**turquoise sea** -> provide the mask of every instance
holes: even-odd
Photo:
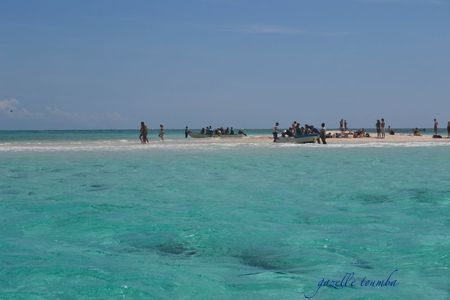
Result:
[[[302,299],[317,292],[312,299],[450,299],[450,142],[430,143],[295,145],[260,143],[207,142],[184,140],[182,131],[168,132],[167,141],[159,143],[154,132],[148,145],[138,144],[136,131],[2,131],[0,139],[0,299]],[[364,286],[362,282],[386,280],[390,273],[394,286]],[[345,286],[341,279],[347,274],[352,274],[354,286]],[[334,287],[317,287],[327,281],[342,281]],[[248,132],[252,135],[271,135],[267,131]]]

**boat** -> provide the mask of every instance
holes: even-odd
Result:
[[[211,138],[212,136],[207,134],[195,133],[189,132],[188,136],[189,135],[192,138]]]
[[[295,137],[281,137],[277,138],[276,142],[279,143],[295,143],[299,144],[310,143],[316,143],[316,142],[319,137],[319,135],[317,134],[306,134],[304,135],[303,135]]]
[[[241,138],[245,136],[244,134],[223,134],[218,137],[225,138]]]
[[[244,134],[215,134],[211,135],[207,134],[195,133],[189,132],[188,136],[189,135],[192,138],[209,138],[213,137],[228,138],[241,138],[245,136]]]

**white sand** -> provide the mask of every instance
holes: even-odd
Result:
[[[431,136],[427,135],[421,136],[416,136],[405,134],[385,135],[387,136],[383,139],[376,138],[376,134],[371,133],[371,137],[357,138],[350,137],[348,138],[326,138],[327,143],[354,143],[358,144],[371,143],[408,143],[415,142],[419,143],[424,142],[431,142],[450,143],[450,139],[444,137],[441,139],[436,139]],[[273,137],[269,136],[247,136],[249,137],[237,138],[212,138],[207,142],[211,142],[242,143],[269,143],[273,142]],[[193,140],[201,140],[206,141],[203,139],[190,139]]]

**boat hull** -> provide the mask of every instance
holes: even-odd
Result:
[[[189,133],[189,136],[192,138],[210,138],[213,136],[204,134],[196,133]]]
[[[223,134],[221,135],[211,135],[196,133],[189,133],[189,136],[192,138],[209,138],[213,137],[228,138],[241,138],[245,136],[241,134],[227,135]]]
[[[245,136],[242,134],[235,134],[233,135],[221,135],[218,137],[225,138],[241,138]]]
[[[305,135],[297,137],[280,137],[275,141],[278,143],[295,143],[299,144],[310,143],[316,143],[318,138],[319,138],[319,135],[313,134],[308,134],[310,135]]]

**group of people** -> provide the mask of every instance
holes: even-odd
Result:
[[[202,134],[213,136],[214,135],[235,135],[235,132],[232,126],[231,128],[228,127],[225,129],[222,127],[213,130],[211,126],[209,126],[205,128],[202,128],[201,133]],[[148,135],[150,129],[149,128],[143,121],[141,123],[139,140],[144,144],[149,142]],[[164,127],[161,123],[159,133],[158,135],[161,141],[164,141],[165,131]],[[185,128],[185,138],[188,138],[189,134],[192,132],[187,125]],[[238,134],[241,135],[247,136],[247,134],[242,130],[238,130]]]
[[[326,144],[326,130],[325,123],[321,123],[321,128],[320,130],[311,125],[305,124],[303,127],[298,121],[294,121],[288,129],[280,131],[278,127],[279,123],[277,121],[272,129],[273,138],[273,142],[276,142],[278,139],[278,134],[281,133],[281,138],[290,137],[296,138],[302,136],[312,134],[316,134],[319,136],[318,143],[323,142],[321,143]]]
[[[438,132],[439,124],[436,118],[432,121],[434,121],[434,127],[433,125],[434,132],[434,136],[432,137],[439,137],[437,136],[442,137],[438,135]],[[447,138],[450,138],[450,121],[448,121],[447,126]]]
[[[433,138],[442,138],[442,136],[438,134],[439,128],[439,124],[436,118],[434,118],[433,121]],[[416,136],[422,136],[422,132],[419,128],[415,128],[414,130],[413,128],[413,135]],[[450,138],[450,121],[448,121],[447,126],[447,138]],[[424,127],[423,131],[427,130]]]
[[[206,128],[202,128],[200,133],[206,135],[212,136],[214,135],[218,136],[225,135],[235,135],[235,131],[234,131],[233,127],[225,127],[227,128],[221,127],[217,128],[213,130],[211,126],[207,126]],[[247,134],[242,130],[238,130],[238,134],[241,135],[247,136]]]
[[[348,125],[347,120],[343,119],[342,118],[339,122],[339,128],[341,132],[348,131]]]
[[[276,142],[280,133],[281,133],[281,137],[299,137],[306,134],[317,134],[319,137],[318,142],[321,143],[326,144],[326,138],[343,138],[354,137],[352,138],[370,137],[370,135],[365,129],[361,129],[351,132],[348,127],[348,121],[342,118],[339,122],[339,126],[340,132],[332,133],[326,133],[325,123],[321,123],[321,129],[318,129],[311,125],[306,124],[303,128],[298,121],[294,121],[288,129],[280,131],[278,128],[279,124],[278,121],[272,129],[273,137],[273,141]],[[386,134],[386,123],[383,117],[379,120],[377,120],[376,124],[377,138],[384,139]],[[388,125],[387,131],[390,135],[394,135],[395,133]]]
[[[321,129],[317,129],[312,125],[305,124],[303,127],[299,122],[294,121],[288,129],[281,131],[279,129],[279,124],[277,121],[272,129],[273,137],[273,141],[276,142],[280,133],[281,133],[281,137],[298,137],[309,134],[317,134],[319,137],[318,142],[322,141],[323,144],[326,144],[326,137],[333,137],[329,134],[326,134],[325,122],[321,124]],[[235,135],[234,127],[220,127],[213,130],[211,126],[208,126],[201,129],[201,134],[213,136],[214,135]],[[377,138],[384,139],[386,132],[386,124],[384,118],[382,118],[377,120],[375,125],[377,134]],[[144,144],[149,142],[148,136],[149,130],[148,126],[143,122],[141,122],[140,133],[139,140]],[[349,130],[347,120],[341,119],[339,123],[341,134]],[[352,137],[370,137],[370,135],[363,129],[354,132]],[[162,142],[164,139],[165,133],[164,126],[160,123],[159,137]],[[439,137],[438,132],[439,124],[436,118],[434,120],[434,137]],[[447,128],[447,138],[450,138],[450,121],[448,121]],[[185,138],[187,138],[191,132],[187,125],[185,131]],[[413,135],[421,135],[421,131],[417,128],[413,130]],[[390,135],[395,135],[394,131],[388,125],[388,131]],[[239,129],[238,134],[247,136],[244,131],[240,130]]]
[[[377,138],[385,139],[385,122],[384,118],[381,118],[381,122],[379,119],[376,121],[376,126]]]
[[[206,126],[208,127],[203,127],[201,130],[200,134],[205,135],[207,135],[212,136],[214,133],[214,129],[213,131],[212,126]]]
[[[140,130],[140,134],[139,138],[142,144],[149,143],[148,135],[149,129],[149,128],[142,120]],[[161,141],[165,140],[164,139],[165,132],[164,127],[161,123],[160,125],[160,128],[158,136],[159,136]]]
[[[352,136],[355,138],[366,137],[370,137],[370,135],[364,128],[356,130],[357,131],[352,132],[348,129],[347,124],[347,120],[341,119],[339,123],[340,127],[341,134],[342,135],[337,137],[348,137]],[[387,132],[391,135],[395,135],[395,132],[388,126],[386,130],[386,123],[384,119],[385,118],[382,118],[377,120],[375,125],[377,134],[377,138],[384,139],[386,135],[386,131]]]

